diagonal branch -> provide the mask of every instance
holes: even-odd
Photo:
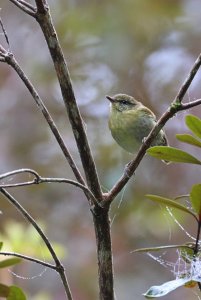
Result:
[[[189,73],[189,74],[180,88],[180,89],[173,102],[177,102],[177,101],[181,103],[185,95],[195,76],[201,65],[201,54],[199,54],[199,55]]]
[[[31,216],[25,209],[25,208],[21,206],[19,202],[9,193],[4,189],[2,188],[0,188],[0,193],[2,193],[9,201],[24,217],[28,222],[32,224],[32,225],[36,230],[46,245],[52,257],[55,262],[56,267],[58,272],[59,273],[63,283],[65,289],[66,295],[67,295],[69,300],[72,300],[72,296],[71,293],[70,288],[67,281],[67,277],[66,277],[64,268],[56,254],[51,244],[45,234],[41,228]]]
[[[67,148],[59,131],[56,126],[50,114],[36,90],[27,77],[12,54],[13,53],[6,52],[4,48],[2,52],[1,53],[1,54],[4,58],[4,62],[5,62],[9,65],[15,70],[26,86],[36,103],[46,120],[59,145],[73,172],[77,180],[84,185],[85,185],[84,179],[82,177],[76,165]],[[2,46],[0,50],[1,51]]]
[[[36,0],[38,11],[36,18],[42,30],[46,40],[53,62],[60,86],[63,98],[69,118],[80,155],[88,186],[97,199],[101,200],[102,196],[101,189],[95,165],[87,138],[83,123],[76,101],[68,68],[61,48],[59,42],[55,29],[52,22],[50,13],[49,12],[49,8],[46,1]],[[42,5],[44,10],[46,12],[42,12]]]
[[[104,194],[105,201],[111,203],[112,201],[118,194],[126,184],[134,173],[143,158],[146,153],[146,151],[150,146],[153,140],[164,126],[168,120],[172,118],[178,111],[190,108],[197,105],[201,104],[200,99],[184,104],[181,103],[189,87],[201,65],[201,53],[196,60],[190,72],[172,103],[165,113],[163,114],[149,134],[144,142],[143,142],[135,159],[130,162],[126,167],[124,173],[109,192]]]
[[[201,99],[197,99],[193,101],[188,103],[181,104],[181,106],[179,110],[179,111],[186,110],[199,105],[201,104]]]
[[[47,263],[38,259],[36,259],[32,257],[26,255],[13,252],[4,252],[0,251],[0,255],[9,256],[13,256],[21,258],[25,260],[31,261],[44,266],[52,269],[57,270],[57,266],[53,265],[49,263]]]
[[[8,0],[14,4],[23,11],[29,15],[33,17],[35,17],[36,13],[36,9],[31,4],[26,2],[27,1],[19,0]]]

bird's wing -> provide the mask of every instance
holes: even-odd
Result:
[[[148,116],[146,117],[150,117],[153,118],[156,123],[157,120],[155,114],[148,108],[144,106],[142,107],[138,108]]]

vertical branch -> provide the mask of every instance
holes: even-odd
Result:
[[[97,173],[94,161],[92,157],[91,151],[84,128],[83,123],[76,101],[71,81],[70,75],[68,70],[67,65],[62,52],[56,32],[52,23],[51,16],[49,12],[46,1],[37,0],[36,3],[38,10],[36,18],[42,30],[44,35],[52,58],[59,82],[63,98],[67,111],[77,145],[80,155],[86,178],[89,187],[98,200],[102,200],[102,195]],[[41,7],[45,1],[43,12]]]
[[[98,264],[99,286],[99,300],[114,300],[114,288],[113,269],[112,252],[110,224],[109,213],[109,207],[99,213],[97,209],[95,214],[93,216],[96,236],[97,250]]]

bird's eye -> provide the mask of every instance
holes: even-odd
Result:
[[[122,100],[121,102],[124,106],[125,105],[128,103],[126,100]]]

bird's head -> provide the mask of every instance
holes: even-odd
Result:
[[[124,94],[116,94],[118,95],[111,96],[107,96],[105,97],[109,100],[112,107],[112,109],[122,112],[123,111],[135,109],[139,102],[136,100],[131,96]]]

